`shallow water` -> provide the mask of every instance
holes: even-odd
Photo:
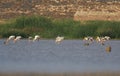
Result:
[[[95,71],[120,71],[120,40],[112,40],[105,43],[105,45],[102,45],[95,42],[90,44],[89,46],[84,46],[84,42],[81,40],[64,40],[61,44],[57,44],[53,41],[55,40],[42,40],[34,42],[29,42],[26,40],[20,40],[19,42],[15,43],[14,44],[11,40],[8,45],[6,45],[2,43],[6,40],[1,39],[3,40],[0,40],[0,72],[14,72],[19,71],[34,72],[76,72]],[[105,50],[106,45],[110,45],[112,48],[111,52],[109,53],[108,54]]]

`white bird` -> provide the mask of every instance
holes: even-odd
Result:
[[[101,37],[97,36],[96,39],[97,44],[99,42],[101,42]]]
[[[40,36],[39,35],[35,35],[34,39],[32,40],[35,41],[40,39]]]
[[[87,41],[92,42],[94,41],[94,38],[89,36],[88,37],[84,37],[83,41]]]
[[[55,42],[59,44],[60,42],[64,40],[64,37],[57,36]]]
[[[101,37],[97,36],[96,41],[99,42],[103,41],[103,42],[107,41],[111,39],[109,36]]]
[[[83,45],[88,45],[94,41],[94,38],[89,36],[88,37],[84,37],[83,41],[85,41],[85,44]]]
[[[105,36],[106,37],[104,37],[106,41],[107,39],[107,41],[111,39],[109,36]]]
[[[16,36],[13,35],[9,36],[9,38],[3,43],[5,44],[9,44],[7,43],[11,40],[14,40],[16,38],[14,37]]]
[[[34,37],[29,36],[28,39],[29,42],[31,42],[33,38]]]
[[[21,36],[17,36],[14,40],[14,44],[15,43],[22,38]]]
[[[102,44],[103,46],[106,40],[105,37],[101,37],[97,36],[96,40],[97,42]]]

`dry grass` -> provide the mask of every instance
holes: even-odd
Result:
[[[0,20],[0,24],[4,24],[6,22],[4,20]]]

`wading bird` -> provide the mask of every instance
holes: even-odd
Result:
[[[109,44],[108,47],[107,45],[105,49],[106,51],[106,52],[110,53],[111,51],[111,46]]]
[[[21,36],[17,36],[14,40],[14,44],[15,43],[21,39],[22,37]]]
[[[109,36],[105,36],[106,37],[104,37],[106,41],[107,39],[107,41],[111,39]]]
[[[34,40],[33,38],[33,42],[37,40],[39,41],[40,37],[39,35],[35,35]]]
[[[97,36],[96,40],[97,42],[102,44],[103,46],[105,42],[111,39],[110,38],[109,36],[101,37]]]
[[[33,38],[34,37],[29,36],[28,39],[29,42],[31,42]]]
[[[83,45],[87,46],[94,41],[94,38],[89,36],[88,37],[84,37],[83,41],[85,41],[85,44]]]
[[[94,40],[94,38],[89,36],[88,37],[84,37],[83,41],[88,41],[93,42]]]
[[[60,42],[64,40],[64,37],[57,36],[55,42],[59,44],[60,44]]]
[[[5,44],[9,44],[7,43],[11,40],[14,40],[16,38],[14,37],[16,36],[13,35],[9,36],[5,42],[3,43]]]

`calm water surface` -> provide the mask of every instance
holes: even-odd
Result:
[[[0,42],[0,72],[4,72],[11,71],[15,72],[18,71],[37,72],[75,72],[94,71],[116,71],[120,71],[120,40],[112,40],[108,42],[105,43],[105,45],[101,45],[95,42],[91,44],[88,46],[84,46],[84,42],[81,40],[64,40],[61,44],[57,44],[53,41],[55,40],[42,40],[34,42],[29,42],[26,40],[21,40],[18,42],[14,44],[15,43],[11,42],[7,45],[5,45],[2,43],[6,40],[1,39]],[[105,50],[106,45],[110,45],[112,48],[111,52],[109,53],[108,54]]]

